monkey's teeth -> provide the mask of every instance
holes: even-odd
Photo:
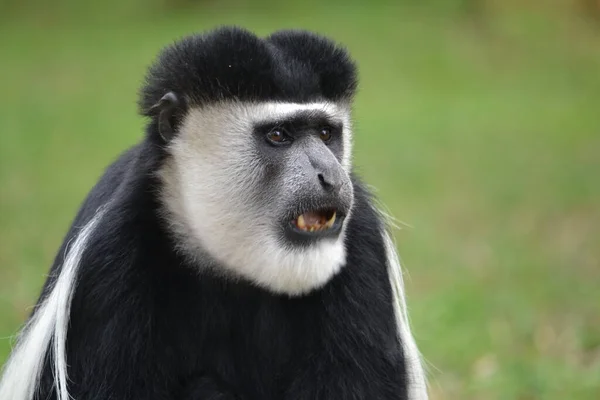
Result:
[[[326,222],[325,226],[327,229],[332,227],[336,219],[336,212],[333,212],[332,217]]]
[[[298,228],[303,229],[301,230],[306,230],[307,228],[305,223],[304,216],[303,215],[299,215],[297,219],[297,224]]]
[[[303,214],[298,216],[294,221],[294,222],[298,229],[308,232],[323,231],[329,229],[334,225],[336,218],[336,214],[334,211],[330,217],[327,221],[325,215],[321,215],[319,218],[315,218],[315,215],[309,213],[308,217]]]

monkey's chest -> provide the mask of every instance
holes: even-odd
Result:
[[[181,357],[187,361],[186,375],[191,376],[207,371],[236,392],[244,394],[244,399],[271,400],[281,399],[308,356],[316,351],[320,330],[318,326],[319,317],[305,307],[297,307],[291,303],[281,303],[272,299],[256,298],[248,298],[241,301],[214,299],[209,307],[199,307],[193,324],[180,325],[181,334],[175,345]]]

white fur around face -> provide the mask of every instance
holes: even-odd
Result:
[[[290,103],[222,103],[207,107],[192,109],[185,118],[179,133],[169,146],[171,156],[159,174],[163,182],[162,200],[166,208],[166,216],[179,240],[182,252],[191,257],[208,257],[224,267],[230,276],[245,279],[273,292],[291,295],[299,295],[323,286],[338,272],[345,262],[346,253],[343,241],[345,228],[337,239],[326,239],[306,248],[294,247],[282,243],[280,222],[273,215],[279,204],[278,193],[266,193],[260,190],[262,180],[267,172],[254,147],[252,124],[284,117],[305,110],[321,110],[344,123],[342,165],[347,174],[350,170],[350,150],[351,145],[350,112],[347,106],[328,103],[296,104]],[[284,186],[295,182],[282,182]]]

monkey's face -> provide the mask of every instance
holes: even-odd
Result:
[[[353,201],[353,187],[349,176],[351,144],[349,106],[328,104],[251,103],[227,102],[189,110],[169,147],[170,156],[161,172],[164,186],[163,200],[184,251],[190,255],[208,256],[233,277],[242,277],[276,293],[301,294],[324,285],[345,263],[344,237],[346,224],[351,212]]]

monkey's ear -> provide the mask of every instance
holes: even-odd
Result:
[[[150,108],[149,113],[152,115],[158,115],[157,119],[158,123],[158,131],[163,140],[168,143],[173,138],[174,134],[175,111],[179,108],[180,102],[177,96],[174,92],[168,92],[154,105]]]

